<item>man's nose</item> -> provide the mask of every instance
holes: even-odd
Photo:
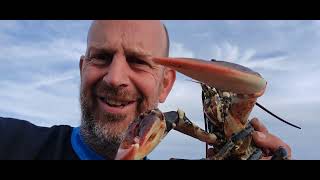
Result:
[[[113,58],[112,63],[109,65],[108,70],[106,74],[103,79],[103,80],[111,86],[116,87],[124,87],[128,86],[129,79],[128,76],[128,70],[129,72],[127,61],[126,63],[126,58],[122,56],[116,56],[116,54]]]

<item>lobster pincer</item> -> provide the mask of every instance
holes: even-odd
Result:
[[[137,160],[142,159],[150,153],[161,141],[169,132],[173,129],[187,135],[209,144],[214,144],[217,138],[214,134],[209,133],[202,129],[187,118],[182,110],[172,111],[163,113],[158,109],[153,109],[153,110],[146,112],[142,114],[133,122],[129,126],[123,141],[120,146],[117,154],[116,159],[127,160]]]

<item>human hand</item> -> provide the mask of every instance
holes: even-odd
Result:
[[[259,147],[264,151],[264,154],[261,160],[271,160],[273,154],[281,147],[285,149],[287,151],[288,155],[288,159],[291,159],[291,150],[290,146],[283,141],[278,137],[268,132],[268,129],[264,126],[265,125],[256,118],[251,119],[251,123],[255,130],[252,134],[255,144]]]

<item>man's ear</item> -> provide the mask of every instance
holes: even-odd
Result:
[[[159,102],[162,103],[165,101],[171,90],[176,79],[176,71],[172,69],[168,68],[165,68],[164,71],[162,86],[159,98]]]
[[[80,58],[79,65],[80,75],[81,80],[82,78],[82,70],[85,57],[85,56],[82,55]]]

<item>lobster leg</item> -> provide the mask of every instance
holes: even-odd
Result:
[[[251,125],[252,124],[248,124],[248,126],[244,129],[238,133],[232,136],[230,140],[220,149],[218,153],[217,153],[213,156],[207,158],[207,159],[214,160],[222,160],[229,156],[231,152],[237,145],[237,144],[250,136],[254,129]],[[262,151],[259,148],[251,147],[255,149],[251,155],[248,159],[249,160],[255,160],[260,159],[262,155]]]
[[[204,130],[192,122],[188,119],[183,111],[179,109],[177,112],[173,111],[165,113],[164,114],[167,123],[167,125],[169,121],[172,125],[173,129],[182,133],[188,135],[201,141],[204,142],[211,144],[213,144],[215,143],[217,138],[215,134],[209,133]]]
[[[256,149],[248,159],[249,160],[258,160],[262,157],[263,153],[261,149],[257,148]]]

